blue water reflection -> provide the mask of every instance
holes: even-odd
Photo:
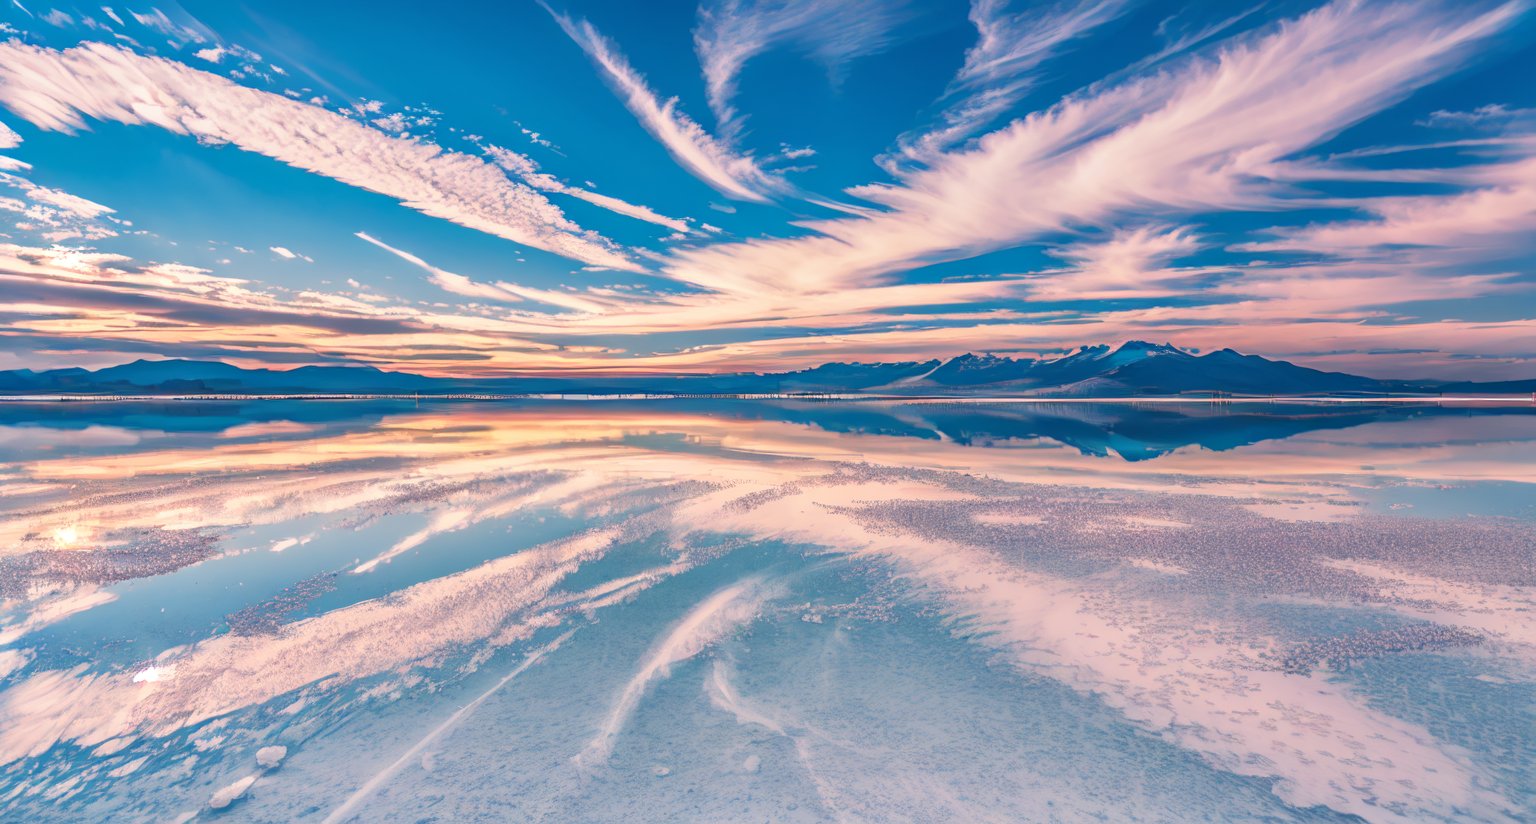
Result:
[[[484,403],[307,402],[0,404],[0,811],[17,820],[738,820],[1519,820],[1536,810],[1536,566],[1536,410],[1528,405],[991,403],[621,400]]]

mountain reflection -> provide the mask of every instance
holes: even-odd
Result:
[[[1536,754],[1510,723],[1534,694],[1536,416],[1526,407],[667,401],[644,402],[91,404],[0,407],[0,815],[23,820],[131,820],[228,815],[237,820],[382,820],[435,808],[442,819],[612,820],[681,820],[1045,820],[1060,806],[1068,820],[1517,820],[1533,807]]]
[[[461,426],[482,426],[546,416],[556,419],[605,417],[620,426],[626,421],[652,421],[670,415],[731,421],[797,424],[832,433],[910,438],[984,448],[1015,448],[1034,441],[1065,445],[1085,456],[1110,457],[1130,462],[1154,460],[1191,447],[1219,452],[1326,431],[1411,424],[1391,431],[1422,432],[1448,421],[1462,439],[1484,430],[1497,440],[1500,420],[1528,421],[1536,417],[1536,407],[1525,403],[1443,405],[1431,403],[1157,403],[910,401],[839,401],[654,399],[642,401],[611,400],[572,402],[524,400],[491,403],[376,400],[348,402],[281,401],[150,401],[56,404],[0,403],[0,455],[61,449],[84,454],[111,452],[117,447],[141,444],[145,433],[176,433],[181,444],[249,439],[291,439],[363,430],[387,420],[425,415],[461,417]],[[1485,419],[1493,428],[1456,424],[1466,418]],[[118,444],[107,433],[121,430]]]

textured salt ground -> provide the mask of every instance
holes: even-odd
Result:
[[[356,811],[360,821],[403,809],[426,820],[786,820],[1078,820],[1098,816],[1149,821],[1236,820],[1259,812],[1273,820],[1335,820],[1326,811],[1288,809],[1263,782],[1214,771],[1188,753],[1128,728],[1114,711],[1044,678],[1027,678],[996,664],[913,604],[882,610],[880,618],[805,620],[799,604],[858,597],[882,571],[850,571],[840,565],[801,575],[783,601],[729,641],[677,665],[648,691],[603,770],[582,777],[570,763],[648,648],[647,636],[662,636],[683,611],[740,570],[711,568],[670,581],[612,612],[487,700],[469,720],[440,740],[419,766],[408,767]],[[436,721],[413,716],[407,699],[381,717],[343,728],[286,764],[284,781],[342,787],[386,761]],[[326,810],[287,803],[276,783],[239,813],[253,822]],[[379,753],[364,766],[342,754],[364,739]],[[739,703],[737,713],[719,701],[721,674]]]
[[[817,793],[817,798],[823,807],[823,812],[828,812],[828,810],[836,810],[837,798],[828,798],[828,793],[825,789],[825,781],[819,783],[819,788],[822,792]],[[1047,795],[1053,798],[1061,799],[1068,798],[1069,794],[1065,792],[1057,787],[1057,789],[1045,790],[1041,790],[1041,795]],[[846,793],[857,791],[842,786],[854,786],[858,781],[852,781],[845,776],[840,782],[835,783],[844,788],[839,792]],[[914,792],[908,793],[916,798],[922,799],[929,798],[939,794],[928,790],[928,792]],[[674,771],[684,776],[684,769],[680,768],[675,770],[671,767],[663,767],[652,766],[651,773],[658,769],[666,769],[669,777]],[[726,560],[718,565],[722,568],[722,572],[730,572],[732,555],[727,555]],[[645,626],[644,621],[637,621],[631,620],[624,624],[625,627],[634,627],[634,629],[641,629]],[[885,792],[875,793],[868,793],[874,798],[885,798],[892,795],[892,791],[886,788]],[[809,758],[801,751],[805,744],[797,744],[796,749],[797,756],[804,761]],[[955,804],[962,804],[963,799],[949,799],[945,802],[951,806]],[[633,643],[645,633],[639,633],[639,635],[631,635],[629,640]],[[862,804],[856,804],[860,807],[869,807],[869,801],[863,801]],[[572,798],[581,799],[581,793],[571,793]],[[586,810],[591,815],[599,815],[598,810]],[[601,578],[603,576],[597,570],[593,570],[593,574]],[[933,779],[931,777],[932,773],[925,773],[929,778],[929,785]],[[679,815],[685,815],[685,810],[679,810]],[[983,806],[982,809],[992,809],[988,806]],[[653,775],[653,778],[660,778],[660,776]],[[683,781],[678,781],[673,783],[676,784]],[[972,764],[972,770],[976,769]],[[670,793],[664,793],[664,795],[670,795]],[[842,761],[849,761],[846,758]],[[915,804],[921,801],[914,801]],[[924,477],[928,480],[933,479]],[[894,813],[895,809],[890,811]],[[686,597],[683,601],[687,601]],[[795,809],[799,809],[798,805]]]
[[[1353,707],[1419,726],[1520,809],[1530,809],[1530,741],[1508,730],[1531,705],[1530,678],[1504,637],[1477,644],[1466,637],[1518,612],[1531,577],[1530,526],[1494,519],[1347,518],[1335,523],[1263,519],[1240,499],[1188,493],[1171,496],[1002,483],[945,472],[828,465],[808,476],[741,494],[712,480],[691,486],[598,487],[566,516],[593,524],[696,500],[711,502],[674,537],[699,567],[597,611],[569,644],[498,691],[387,789],[358,807],[377,814],[421,800],[438,817],[495,817],[498,798],[537,817],[601,819],[663,810],[678,818],[732,817],[735,809],[766,818],[851,816],[983,819],[998,810],[1018,818],[1273,819],[1335,818],[1327,809],[1286,807],[1268,777],[1237,777],[1172,742],[1200,740],[1156,734],[1036,659],[1026,636],[999,643],[995,607],[922,572],[945,542],[959,541],[968,554],[958,572],[1063,576],[1090,595],[1081,604],[1144,634],[1143,647],[1183,655],[1206,641],[1274,637],[1279,654],[1314,644],[1339,654],[1312,668],[1357,699]],[[279,739],[294,750],[280,770],[258,776],[223,814],[235,820],[280,820],[324,813],[515,665],[540,635],[512,645],[435,655],[410,672],[318,685],[160,739],[148,737],[117,754],[83,752],[66,741],[23,769],[41,791],[10,807],[46,820],[49,813],[192,810],[253,773],[255,752]],[[764,606],[763,615],[650,682],[601,769],[582,774],[571,766],[659,638],[724,587],[764,574],[785,579],[790,591]],[[296,613],[310,616],[464,569],[511,550],[489,522],[436,533]],[[426,484],[352,509],[346,517],[366,529],[402,517],[421,519],[469,498],[494,502],[501,488],[482,481]],[[869,539],[875,553],[912,567],[893,580],[853,562],[778,546],[771,550],[706,531],[732,520],[764,533],[795,530],[828,546]],[[664,541],[629,546],[585,565],[562,584],[572,590],[625,579],[667,560]],[[271,553],[262,551],[209,561],[184,572],[256,563],[283,564],[325,548],[322,541]],[[270,540],[300,534],[293,517],[344,484],[287,501]],[[1405,645],[1399,628],[1446,621],[1452,633]],[[108,665],[120,653],[82,637],[77,659]],[[1234,673],[1284,670],[1262,656],[1232,658]],[[68,620],[80,627],[112,615],[122,598]],[[389,549],[387,539],[341,560],[358,563]],[[221,621],[231,606],[215,601],[202,611]],[[1292,615],[1258,614],[1277,603],[1291,606]],[[678,438],[651,437],[649,446],[675,448]],[[1204,621],[1192,634],[1167,623]],[[997,592],[1058,594],[1026,586]],[[1362,745],[1359,756],[1397,757]],[[684,443],[702,462],[711,450]],[[1475,817],[1441,806],[1444,817]]]

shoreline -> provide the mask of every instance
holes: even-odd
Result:
[[[558,401],[569,402],[701,400],[759,400],[823,402],[868,402],[930,404],[1200,404],[1213,405],[1298,403],[1321,404],[1489,404],[1536,406],[1536,397],[1523,395],[1387,396],[1278,395],[1268,396],[1106,396],[1102,397],[1015,395],[987,396],[910,395],[884,395],[853,393],[719,393],[701,394],[679,393],[622,393],[600,394],[564,393],[499,394],[430,394],[275,393],[269,394],[76,395],[58,394],[0,396],[0,403],[33,403],[50,404],[152,402],[213,403],[259,401],[306,401],[323,402],[387,400],[492,402],[501,401]]]

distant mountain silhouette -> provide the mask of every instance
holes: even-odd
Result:
[[[1062,397],[1124,397],[1222,393],[1237,395],[1368,395],[1394,393],[1536,393],[1536,379],[1492,383],[1383,380],[1318,370],[1225,349],[1199,355],[1168,344],[1131,341],[1118,346],[1088,346],[1058,358],[1040,359],[969,353],[941,361],[881,363],[830,363],[796,372],[700,375],[593,377],[519,377],[492,379],[435,378],[362,366],[306,366],[290,370],[246,369],[217,361],[143,360],[93,371],[77,368],[44,371],[18,370],[0,372],[0,394],[437,394],[465,393],[510,394],[609,394],[632,393],[681,394],[764,394],[848,392],[895,395],[1028,395]]]
[[[407,373],[386,372],[369,366],[307,366],[289,370],[247,369],[216,361],[172,360],[141,360],[93,371],[75,368],[36,372],[21,370],[0,373],[0,393],[50,392],[105,394],[223,393],[236,394],[284,393],[346,393],[350,394],[411,392],[439,388],[441,380]]]

